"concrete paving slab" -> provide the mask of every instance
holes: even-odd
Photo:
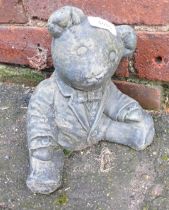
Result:
[[[154,114],[154,118],[156,131],[156,136],[153,144],[144,151],[137,152],[125,146],[104,142],[83,151],[72,153],[66,156],[64,172],[64,180],[63,187],[49,196],[32,194],[26,186],[25,182],[28,171],[28,154],[26,138],[26,112],[29,99],[32,92],[32,88],[21,85],[1,83],[0,86],[0,209],[11,210],[169,210],[169,114],[159,113]]]

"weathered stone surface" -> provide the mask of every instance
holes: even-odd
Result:
[[[47,0],[49,1],[41,0],[24,0],[24,4],[27,10],[29,15],[32,17],[46,20],[52,12],[61,7],[65,5],[72,5],[80,8],[85,11],[85,13],[95,16],[100,16],[109,20],[115,23],[122,24],[122,23],[129,24],[136,24],[157,25],[168,24],[169,18],[169,12],[168,14],[169,6],[168,1],[162,0],[163,1],[150,0],[152,1],[142,0],[143,1],[135,0],[136,1],[130,0],[126,1],[122,0],[102,0],[104,1],[96,0],[87,0],[83,1],[79,0],[73,1],[75,0]]]
[[[153,110],[159,110],[161,106],[161,99],[162,95],[161,90],[162,92],[161,88],[155,87],[146,86],[142,84],[130,83],[131,82],[119,81],[115,80],[114,82],[119,89],[124,93],[128,95],[138,101],[143,108]]]
[[[104,209],[109,210],[138,210],[142,209],[159,210],[169,210],[169,171],[168,167],[169,159],[169,115],[158,115],[154,116],[156,131],[156,137],[153,144],[144,151],[138,152],[123,146],[109,143],[102,143],[89,149],[79,152],[73,153],[66,157],[64,172],[64,183],[62,188],[49,196],[36,195],[31,193],[27,188],[25,183],[28,166],[28,155],[26,143],[26,127],[25,123],[27,103],[32,89],[21,86],[1,84],[0,89],[0,125],[0,194],[0,209],[28,210],[75,210],[79,209],[88,210],[99,210]]]
[[[122,58],[131,57],[136,49],[136,34],[132,27],[125,25],[116,26],[109,22],[97,17],[87,17],[78,7],[67,6],[55,11],[50,17],[48,21],[48,29],[53,38],[51,48],[52,57],[55,70],[51,77],[38,85],[30,101],[27,114],[27,137],[29,152],[30,171],[26,182],[29,189],[34,193],[49,194],[60,188],[62,181],[62,175],[64,163],[64,155],[63,148],[72,151],[79,151],[96,144],[103,140],[111,142],[118,143],[128,146],[136,150],[143,150],[151,144],[153,140],[155,131],[152,117],[142,109],[138,102],[119,91],[111,81],[111,77],[115,72]]]
[[[135,67],[139,77],[141,78],[145,78],[151,80],[169,81],[169,33],[167,32],[139,32],[138,35],[138,40],[137,49],[135,55]]]
[[[22,3],[22,1],[15,0],[11,0],[5,1],[7,0],[1,0],[0,3],[0,23],[26,23],[28,20],[25,13]]]

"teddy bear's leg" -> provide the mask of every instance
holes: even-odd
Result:
[[[137,115],[137,113],[132,113],[129,117],[128,115],[126,121],[123,122],[115,121],[109,118],[109,123],[107,127],[105,138],[106,140],[117,143],[126,145],[136,150],[142,150],[152,143],[154,135],[154,126],[153,121],[150,115],[144,112],[140,119]]]
[[[35,193],[48,194],[52,193],[53,192],[61,186],[62,182],[62,176],[64,161],[64,155],[63,151],[59,146],[58,148],[50,146],[51,147],[44,147],[40,148],[32,149],[29,150],[30,160],[30,174],[27,179],[27,185],[30,190]]]

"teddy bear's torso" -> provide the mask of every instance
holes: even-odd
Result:
[[[102,140],[105,130],[111,120],[115,120],[119,119],[123,112],[125,108],[131,104],[135,103],[137,105],[135,101],[129,97],[121,93],[115,86],[111,81],[107,83],[105,87],[100,88],[99,90],[88,92],[79,91],[72,88],[67,85],[60,80],[56,76],[55,72],[52,77],[44,81],[40,84],[32,97],[31,102],[29,108],[29,113],[31,113],[29,117],[29,122],[31,122],[30,130],[34,126],[34,132],[31,131],[30,142],[39,135],[44,136],[48,134],[52,139],[50,144],[54,145],[58,145],[58,144],[64,148],[71,150],[78,150],[83,149]],[[42,120],[33,124],[33,118],[38,115]],[[35,110],[39,109],[39,113]]]

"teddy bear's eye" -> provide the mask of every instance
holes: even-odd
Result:
[[[116,54],[113,50],[111,53],[110,51],[109,57],[112,62],[114,62],[116,58]]]
[[[88,48],[84,46],[80,47],[77,49],[77,54],[80,56],[85,54],[88,50]]]

